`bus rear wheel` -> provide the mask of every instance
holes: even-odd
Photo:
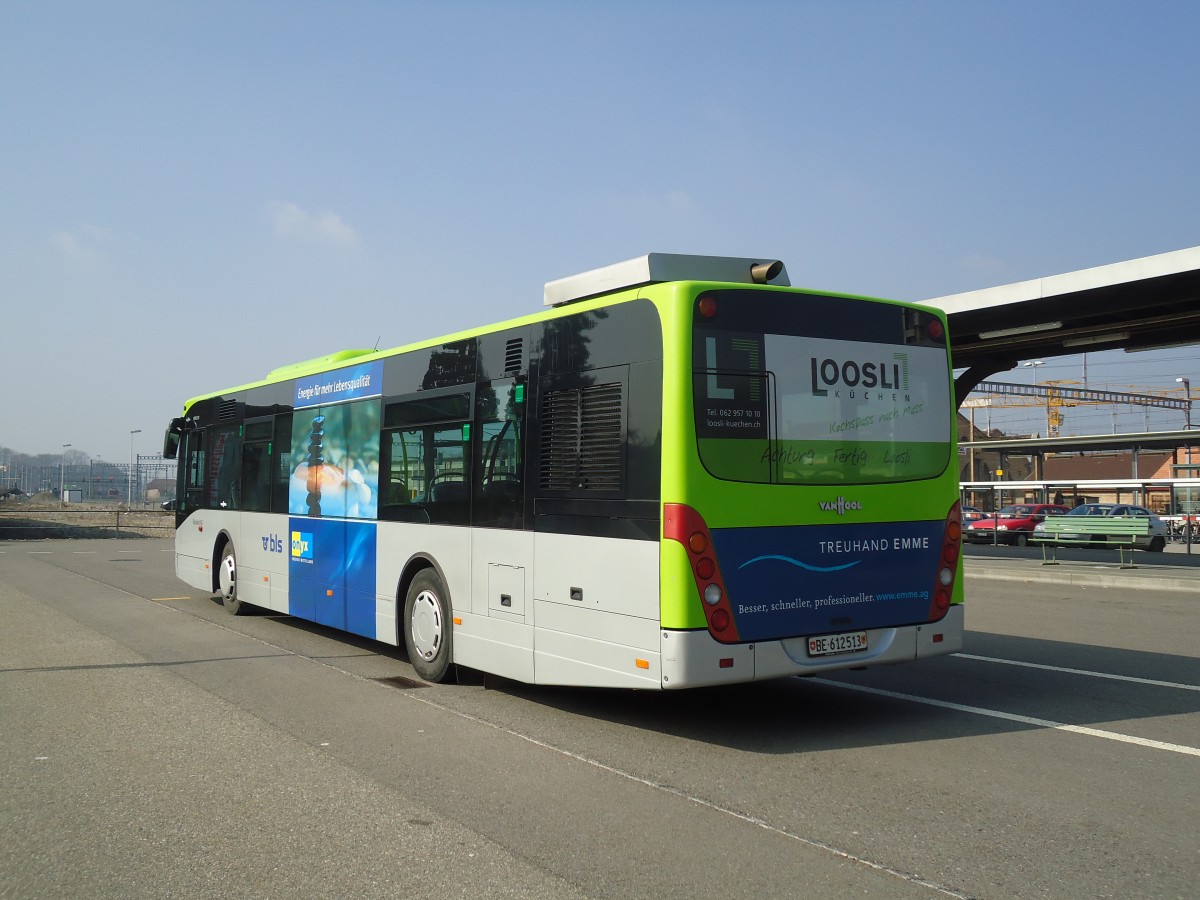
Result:
[[[234,615],[240,615],[246,613],[248,605],[242,602],[238,597],[236,556],[233,544],[231,540],[223,547],[218,569],[218,590],[226,611]]]
[[[407,592],[403,615],[404,637],[409,660],[420,677],[429,682],[440,683],[448,676],[452,660],[452,633],[448,592],[439,576],[431,569],[425,569],[416,575]]]

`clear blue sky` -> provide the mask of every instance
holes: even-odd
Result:
[[[391,346],[537,310],[544,281],[654,250],[782,257],[795,284],[916,300],[1200,245],[1200,69],[1195,58],[1200,5],[1189,2],[702,2],[140,2],[7,2],[0,28],[0,374],[3,386],[0,444],[25,452],[59,452],[63,443],[112,462],[128,458],[132,428],[138,452],[155,452],[167,421],[191,395],[258,379],[273,367],[347,347]],[[1200,379],[1194,352],[1175,350],[1160,359],[1108,354],[1089,357],[1089,383],[1173,387],[1178,374]],[[1077,378],[1079,358],[1048,363],[1039,377]]]

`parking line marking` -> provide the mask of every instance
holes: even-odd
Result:
[[[1166,687],[1200,692],[1200,685],[1194,685],[1100,672],[1063,667],[961,653],[955,653],[956,657],[972,660],[1025,667],[1042,670],[1114,680],[1151,686]]]
[[[808,681],[835,687],[932,706],[1039,727],[1081,734],[1150,748],[1200,757],[1200,748],[1164,742],[1103,730],[977,707],[826,679],[809,677]]]

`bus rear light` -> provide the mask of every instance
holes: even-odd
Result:
[[[706,319],[711,319],[715,317],[717,313],[717,300],[711,295],[702,295],[698,301],[697,308],[700,316]]]
[[[726,668],[732,668],[734,665],[734,658],[719,658],[719,667],[723,669]]]
[[[928,334],[931,340],[939,342],[943,339],[945,331],[941,321],[936,318],[930,320],[928,327]]]
[[[697,593],[693,596],[702,599],[700,607],[703,611],[710,635],[715,639],[725,643],[733,643],[739,640],[718,559],[711,553],[712,543],[710,531],[702,516],[694,509],[684,504],[664,503],[663,508],[663,538],[681,543],[687,553]]]
[[[930,621],[936,621],[944,617],[950,607],[961,549],[961,510],[959,502],[954,502],[947,515],[944,528],[941,555],[928,616]]]
[[[931,643],[940,643],[944,642],[944,634],[940,633],[935,633],[931,638]]]

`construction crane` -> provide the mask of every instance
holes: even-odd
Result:
[[[1080,382],[1062,380],[1030,385],[1026,384],[999,382],[981,382],[961,406],[971,408],[1045,407],[1047,414],[1047,432],[1050,437],[1057,437],[1063,421],[1063,408],[1081,405],[1122,405],[1173,409],[1186,411],[1190,409],[1190,399],[1173,397],[1168,391],[1126,392],[1073,387]]]

